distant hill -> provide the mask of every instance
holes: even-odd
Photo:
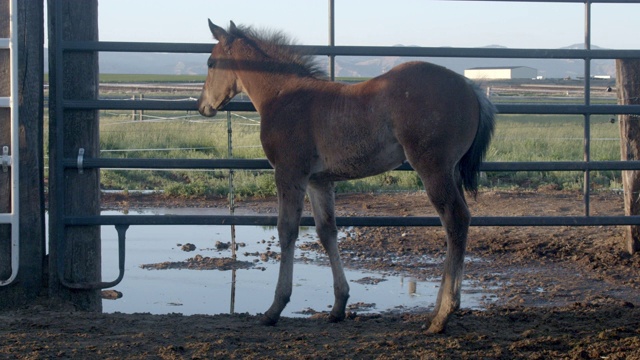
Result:
[[[164,74],[187,75],[195,75],[206,74],[208,54],[186,54],[164,53],[159,54],[155,53],[101,53],[99,59],[100,73],[128,74]]]
[[[446,67],[458,73],[463,74],[465,69],[477,67],[524,66],[538,69],[538,75],[548,78],[562,78],[569,77],[574,78],[584,76],[584,61],[573,59],[499,59],[477,58],[425,58],[403,57],[336,57],[336,76],[355,77],[369,77],[378,75],[403,62],[414,60],[423,60]],[[593,60],[591,66],[591,75],[606,75],[615,76],[615,60]],[[583,45],[573,45],[562,49],[583,48]],[[497,45],[493,45],[488,48],[505,48]],[[321,59],[325,64],[327,59]],[[592,49],[598,49],[594,45]]]
[[[374,57],[342,56],[336,58],[336,76],[343,77],[373,77],[385,72],[397,65],[406,61],[419,60],[428,61],[448,68],[460,74],[464,73],[465,69],[476,67],[516,66],[526,66],[538,69],[538,74],[547,78],[583,77],[584,73],[584,61],[574,59],[498,59],[476,58],[426,58],[404,57]],[[129,74],[188,74],[195,75],[206,74],[207,69],[206,64],[208,54],[142,53],[116,53],[104,52],[99,55],[100,73]],[[615,76],[615,65],[614,60],[592,60],[591,73],[595,75],[606,75]],[[328,59],[324,56],[318,56],[318,62],[324,66],[328,66]],[[562,49],[569,49],[583,48],[583,45],[575,44]],[[498,45],[492,45],[488,48],[505,48]],[[594,45],[592,49],[599,49]]]

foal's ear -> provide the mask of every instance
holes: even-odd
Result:
[[[212,23],[210,19],[208,19],[208,22],[210,30],[215,39],[219,41],[222,41],[228,37],[229,35],[224,29]]]

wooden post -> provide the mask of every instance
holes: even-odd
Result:
[[[99,226],[81,226],[65,227],[62,222],[62,215],[100,215],[99,169],[62,169],[60,157],[77,159],[80,148],[84,149],[84,158],[99,157],[99,114],[97,110],[65,110],[62,117],[58,112],[63,105],[59,93],[64,93],[64,99],[93,100],[98,98],[99,77],[97,52],[62,52],[57,45],[59,34],[66,41],[98,41],[98,0],[48,0],[49,38],[50,99],[49,103],[50,125],[49,222],[50,233],[49,243],[50,295],[60,300],[72,302],[78,310],[102,311],[102,303],[99,290],[71,290],[63,285],[59,276],[58,260],[64,264],[64,280],[71,283],[101,281],[101,250]],[[61,248],[59,239],[63,236],[67,245]]]
[[[616,80],[618,104],[625,105],[640,105],[640,59],[616,59]],[[621,158],[623,160],[640,160],[640,115],[623,115],[619,115]],[[624,191],[624,206],[626,215],[640,215],[640,171],[622,171],[622,179]],[[633,254],[640,249],[640,226],[628,226],[625,233],[625,247],[630,254]]]
[[[43,44],[44,29],[43,0],[18,1],[18,10],[19,28],[18,32],[19,84],[19,118],[20,136],[19,145],[20,159],[19,186],[21,190],[19,199],[20,265],[17,278],[14,284],[0,288],[0,309],[8,309],[22,307],[36,298],[42,290],[45,247],[44,230],[43,135]],[[0,276],[6,279],[10,273],[10,226],[4,224],[0,229]],[[0,58],[0,96],[9,96],[9,51],[4,51]],[[8,173],[3,173],[0,169],[0,211],[9,212],[11,198],[10,194]],[[0,37],[9,37],[9,0],[0,0]],[[10,115],[8,109],[0,111],[0,145],[8,145]]]

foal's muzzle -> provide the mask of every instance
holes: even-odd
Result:
[[[203,96],[202,96],[198,99],[197,104],[198,110],[201,115],[207,117],[212,117],[216,115],[217,113],[217,109],[208,102],[203,100]]]
[[[216,115],[217,113],[217,109],[210,105],[199,105],[198,107],[199,113],[203,116],[208,117],[212,117]]]
[[[198,109],[201,115],[208,117],[212,117],[216,115],[219,109],[221,109],[225,106],[231,101],[232,97],[225,97],[221,103],[218,106],[214,106],[209,103],[203,105],[203,101],[201,97],[198,101]]]

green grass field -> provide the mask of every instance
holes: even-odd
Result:
[[[142,121],[130,111],[104,111],[100,112],[101,130],[100,137],[101,157],[117,158],[228,158],[227,127],[227,113],[220,113],[214,118],[205,118],[196,113],[173,111],[145,111]],[[583,159],[584,118],[576,115],[506,115],[498,115],[495,135],[487,155],[487,161],[579,161]],[[229,170],[201,171],[128,170],[103,170],[101,180],[103,189],[135,190],[140,189],[162,190],[171,195],[190,197],[227,195]],[[495,188],[521,188],[534,189],[551,184],[554,188],[578,189],[583,187],[583,174],[579,172],[498,172],[482,174],[480,186]],[[340,183],[336,186],[338,192],[359,192],[421,190],[421,181],[413,171],[394,171],[365,179]],[[231,117],[232,128],[233,158],[264,158],[259,139],[259,116],[255,113],[233,113]],[[618,125],[613,116],[591,116],[591,160],[616,160],[620,158]],[[235,171],[234,185],[237,196],[266,196],[276,194],[272,171],[256,171]],[[204,81],[204,76],[112,75],[101,75],[101,81],[112,83],[183,83]],[[620,188],[620,173],[615,171],[591,172],[591,187],[595,189]],[[575,103],[575,98],[528,98],[517,96],[499,96],[491,99],[499,103]],[[145,99],[196,97],[200,94],[174,94],[158,91],[145,95]],[[131,93],[110,91],[102,98],[131,98]],[[616,100],[596,98],[593,103],[610,103]]]
[[[219,114],[215,119],[205,119],[193,114],[167,113],[149,113],[150,120],[132,121],[130,112],[117,115],[104,112],[101,117],[101,146],[103,157],[138,158],[226,158],[228,153],[226,113]],[[487,161],[579,161],[583,159],[583,121],[581,116],[535,115],[499,115],[495,135],[487,156]],[[224,195],[228,190],[228,171],[123,171],[104,170],[102,178],[103,187],[110,189],[162,189],[173,195],[193,196],[212,195]],[[562,188],[582,188],[582,174],[573,172],[502,172],[485,174],[482,178],[482,187],[517,187],[534,188],[549,184]],[[259,119],[256,113],[232,114],[232,128],[233,158],[264,158],[259,139]],[[365,179],[338,184],[338,192],[416,190],[421,188],[420,180],[414,172],[395,171]],[[611,116],[593,116],[591,120],[591,160],[619,160],[618,125],[610,122]],[[235,177],[236,192],[241,196],[267,196],[275,193],[271,171],[238,171]],[[594,187],[601,188],[620,187],[620,177],[618,172],[592,172]]]

